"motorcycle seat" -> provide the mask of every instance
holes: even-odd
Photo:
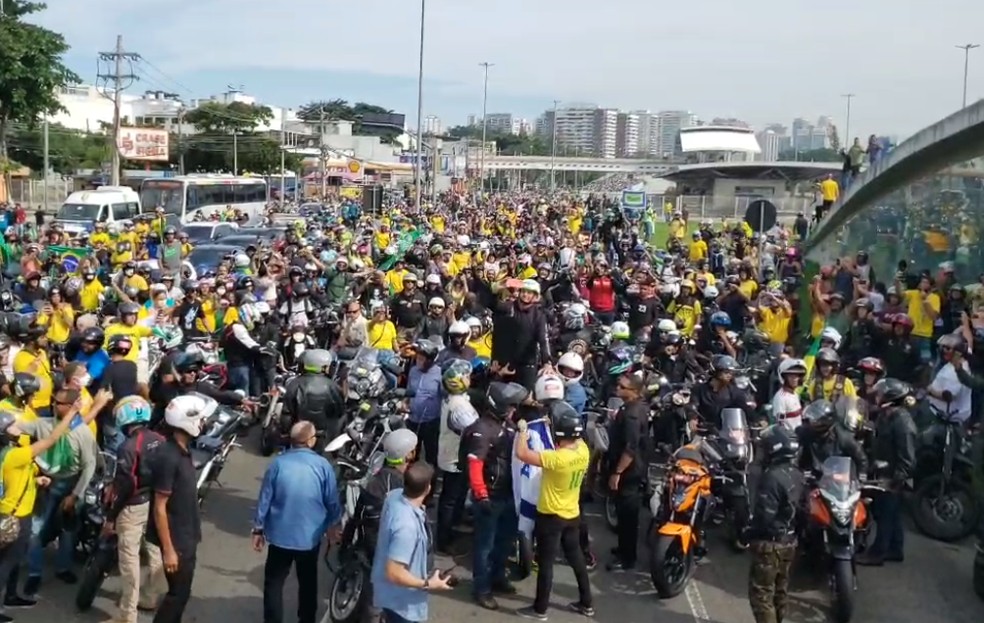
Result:
[[[196,448],[205,452],[213,453],[220,449],[224,442],[224,440],[220,438],[208,437],[204,437],[196,440]]]

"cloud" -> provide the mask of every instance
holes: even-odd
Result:
[[[957,0],[934,0],[931,20],[921,0],[893,0],[891,12],[882,3],[830,0],[822,5],[774,0],[696,0],[680,3],[659,3],[646,0],[427,0],[425,75],[456,91],[480,93],[483,61],[496,63],[490,73],[490,93],[509,97],[567,101],[587,101],[626,108],[691,108],[703,117],[738,116],[757,123],[796,116],[840,115],[843,92],[857,92],[851,126],[875,131],[880,123],[895,131],[913,131],[952,111],[959,103],[963,56],[950,45],[974,40],[972,26],[984,19],[984,4]],[[111,47],[118,32],[125,36],[128,45],[171,74],[242,68],[362,72],[379,76],[415,77],[417,69],[420,5],[416,0],[296,0],[283,4],[243,0],[173,0],[164,8],[161,4],[115,0],[51,0],[41,22],[65,34],[74,48],[88,53]],[[971,95],[984,95],[984,80],[971,85]],[[911,97],[914,92],[940,93],[931,97]]]

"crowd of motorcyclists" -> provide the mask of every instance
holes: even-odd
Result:
[[[756,233],[746,222],[695,222],[673,212],[664,233],[644,240],[641,227],[608,200],[524,192],[483,197],[445,195],[438,205],[394,205],[381,214],[363,213],[356,204],[331,202],[210,267],[187,267],[179,261],[193,250],[185,235],[156,217],[80,236],[76,245],[89,251],[71,272],[42,245],[7,230],[0,332],[0,424],[7,432],[0,511],[0,579],[8,608],[33,606],[44,582],[43,547],[58,540],[54,578],[89,590],[86,572],[118,564],[124,584],[115,621],[134,622],[138,608],[156,610],[155,621],[179,621],[189,598],[200,527],[198,507],[243,427],[258,423],[265,453],[288,447],[294,423],[311,422],[315,448],[335,463],[341,491],[354,482],[358,502],[346,508],[346,548],[363,548],[351,565],[374,564],[381,517],[410,460],[422,459],[436,468],[425,500],[437,509],[433,544],[439,553],[461,556],[461,524],[471,521],[472,597],[483,609],[498,610],[496,595],[515,593],[510,578],[538,572],[536,603],[518,614],[545,621],[554,559],[562,549],[579,580],[574,611],[593,616],[589,573],[598,562],[580,507],[598,500],[619,538],[608,571],[648,567],[661,597],[680,593],[707,548],[703,526],[724,522],[732,547],[751,552],[750,602],[757,621],[782,621],[793,551],[816,543],[815,500],[842,485],[847,493],[866,487],[877,536],[848,560],[870,566],[904,560],[903,493],[913,488],[916,526],[934,538],[953,541],[978,529],[983,508],[974,484],[981,464],[973,449],[984,388],[984,316],[944,262],[936,276],[900,265],[889,286],[877,278],[865,252],[841,259],[808,282],[797,236],[781,225]],[[333,587],[331,618],[412,620],[389,588],[341,608]],[[518,464],[540,469],[539,497],[524,511]],[[84,542],[86,505],[100,506],[94,538]],[[649,554],[638,543],[646,505],[652,513]],[[71,567],[76,548],[88,556],[80,577]],[[150,581],[140,583],[141,547],[151,567]],[[684,532],[673,527],[688,512],[701,516]],[[678,558],[688,570],[674,580],[665,571]],[[106,495],[89,501],[87,491],[102,478]],[[115,537],[112,558],[99,557],[109,536]],[[866,535],[868,523],[859,519],[850,529]],[[523,538],[525,511],[535,527]]]

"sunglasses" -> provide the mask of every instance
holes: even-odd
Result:
[[[56,405],[67,406],[71,406],[75,404],[75,402],[73,401],[65,401],[57,400],[57,399],[54,401]]]
[[[360,311],[360,309],[356,309],[350,309],[346,310],[346,313],[351,315],[355,315],[359,313]]]

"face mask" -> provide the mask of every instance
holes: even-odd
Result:
[[[226,294],[226,290],[223,286],[222,288],[217,288],[216,290],[216,294],[220,296],[222,296]]]
[[[90,374],[86,373],[78,377],[78,383],[80,387],[87,387],[90,383],[92,379]]]

